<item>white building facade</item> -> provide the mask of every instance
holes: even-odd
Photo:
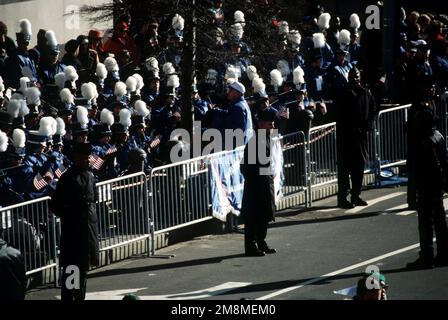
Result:
[[[18,20],[25,18],[31,21],[32,27],[33,37],[31,45],[35,46],[39,29],[51,30],[55,31],[57,40],[61,44],[65,44],[68,40],[73,39],[82,34],[87,35],[90,29],[94,29],[105,30],[111,28],[113,23],[112,20],[105,23],[96,23],[92,25],[85,17],[79,14],[80,8],[84,5],[92,5],[96,6],[111,2],[111,0],[0,0],[0,21],[3,21],[8,27],[8,36],[15,41],[15,33],[19,31],[19,25]]]

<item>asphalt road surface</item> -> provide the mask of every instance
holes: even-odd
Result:
[[[165,299],[211,299],[218,300],[225,299],[236,300],[244,298],[262,300],[280,299],[299,300],[340,300],[348,298],[333,292],[354,286],[369,265],[376,267],[385,275],[390,288],[388,294],[389,300],[406,299],[448,299],[448,267],[417,271],[405,270],[406,263],[416,260],[418,253],[417,213],[406,208],[406,187],[392,187],[364,191],[362,195],[369,203],[369,207],[359,207],[349,210],[337,209],[335,196],[315,203],[310,210],[298,209],[281,212],[274,223],[269,226],[267,242],[279,252],[263,257],[244,257],[243,252],[243,234],[237,233],[202,237],[157,251],[160,256],[155,258],[140,257],[126,260],[91,272],[88,278],[87,299],[120,300],[126,293],[136,293],[142,300]],[[59,299],[60,290],[49,287],[28,292],[28,300],[48,300]],[[448,198],[444,205],[448,209]],[[174,255],[170,260],[164,257]]]

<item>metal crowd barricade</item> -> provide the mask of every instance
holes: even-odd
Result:
[[[0,208],[0,227],[3,232],[3,237],[10,247],[14,247],[22,253],[24,259],[26,274],[27,276],[48,269],[54,269],[55,281],[56,285],[58,272],[57,266],[58,262],[57,257],[57,244],[58,240],[56,236],[55,219],[54,215],[49,212],[50,197],[45,197],[34,200],[2,208]]]
[[[438,129],[441,133],[445,139],[445,141],[448,147],[448,92],[446,92],[438,96],[436,109],[438,121],[437,126]]]
[[[305,190],[305,205],[308,205],[308,188],[309,172],[308,168],[309,160],[308,158],[309,154],[307,146],[306,137],[304,132],[300,131],[300,132],[293,133],[278,137],[282,146],[283,158],[283,166],[284,182],[282,188],[282,193],[284,197],[286,197],[300,192]]]
[[[148,242],[148,256],[153,251],[154,235],[152,229],[152,218],[149,211],[148,200],[147,178],[143,172],[134,174],[98,183],[97,188],[98,193],[97,212],[99,223],[100,251],[104,251],[146,239]]]
[[[333,183],[337,181],[337,165],[336,161],[337,157],[336,142],[336,123],[330,123],[325,125],[314,127],[310,129],[308,146],[309,150],[309,193],[312,188]],[[309,205],[311,205],[311,194],[310,194],[309,201]]]
[[[207,156],[196,158],[154,168],[151,173],[150,180],[150,210],[154,220],[154,229],[155,233],[159,233],[182,227],[191,224],[207,220],[212,219],[210,208],[210,199],[209,172],[207,162]]]
[[[405,129],[405,125],[407,121],[408,111],[411,105],[405,105],[380,111],[375,126],[375,145],[377,169],[377,185],[381,186],[380,170],[385,168],[394,167],[406,163],[407,149],[407,141]]]

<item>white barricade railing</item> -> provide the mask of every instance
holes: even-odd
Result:
[[[408,111],[411,105],[406,105],[398,107],[384,110],[379,113],[376,123],[376,145],[377,161],[380,167],[379,168],[385,168],[395,166],[406,163],[407,147],[407,142],[406,138],[405,125],[407,121]]]
[[[155,233],[165,232],[174,229],[213,218],[212,213],[211,184],[210,186],[212,170],[216,170],[223,160],[225,156],[234,154],[241,157],[244,149],[243,147],[230,151],[224,151],[159,167],[154,168],[151,173],[150,180],[150,209],[154,219],[154,225]]]
[[[98,193],[97,210],[99,229],[100,250],[103,251],[146,239],[148,244],[148,255],[150,252],[150,248],[153,244],[153,233],[151,230],[152,219],[149,215],[147,182],[147,178],[143,172],[134,174],[98,183],[97,186]]]
[[[2,208],[0,208],[0,228],[3,232],[3,237],[10,247],[14,247],[22,253],[24,259],[26,274],[29,275],[48,269],[54,268],[55,283],[57,283],[57,242],[55,216],[49,212],[50,197],[42,198],[18,204]]]
[[[329,184],[336,182],[337,178],[337,166],[336,162],[337,156],[336,151],[336,123],[330,123],[328,124],[311,128],[309,135],[309,180],[309,187],[312,188]]]
[[[213,218],[212,194],[213,190],[212,179],[220,179],[216,172],[224,168],[231,171],[239,169],[239,160],[243,157],[244,147],[240,147],[234,150],[220,152],[159,167],[153,168],[149,177],[139,173],[98,183],[97,188],[98,192],[97,213],[99,218],[100,250],[107,250],[134,242],[144,240],[148,240],[148,254],[154,254],[154,234],[164,232],[208,220]],[[283,168],[284,182],[281,189],[283,196],[289,196],[305,191],[306,205],[311,206],[311,189],[317,187],[337,182],[336,122],[311,128],[307,137],[302,131],[279,137],[283,156]],[[47,197],[0,209],[0,222],[6,241],[24,254],[27,274],[31,274],[45,269],[57,267],[57,248],[58,238],[54,216],[48,211],[51,198]],[[379,184],[381,178],[379,175],[380,169],[404,164],[406,160],[406,144],[405,125],[410,104],[381,111],[375,123],[373,133],[369,133],[368,141],[371,163],[366,172],[374,170]],[[440,101],[441,108],[438,112],[443,116],[447,111],[447,94]],[[230,167],[219,167],[229,155],[233,162]],[[236,210],[229,205],[229,212]],[[446,115],[444,122],[446,130]]]

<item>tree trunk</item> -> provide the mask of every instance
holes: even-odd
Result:
[[[194,109],[191,98],[192,94],[192,86],[194,82],[195,75],[196,51],[196,13],[195,4],[196,0],[192,0],[191,7],[185,20],[185,28],[184,47],[182,63],[182,73],[181,77],[182,91],[182,128],[186,129],[190,133],[190,137],[193,137],[193,123]]]

